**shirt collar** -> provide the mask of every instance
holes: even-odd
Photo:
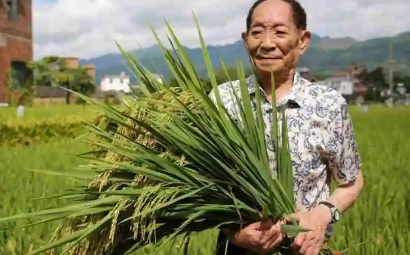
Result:
[[[306,86],[310,84],[310,82],[302,77],[298,72],[295,72],[295,74],[293,80],[293,85],[291,89],[284,98],[278,101],[278,104],[281,105],[289,102],[294,103],[301,107],[303,106],[305,95],[305,91]],[[247,78],[247,81],[248,91],[251,96],[255,94],[255,77],[256,76],[252,75],[251,76]],[[264,93],[263,91],[260,87],[260,89],[263,95]]]

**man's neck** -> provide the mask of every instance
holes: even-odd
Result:
[[[294,71],[292,72],[288,72],[285,74],[279,75],[275,75],[275,91],[276,99],[277,101],[284,97],[291,89],[293,85],[293,80],[295,72]],[[260,77],[260,82],[261,86],[265,93],[269,101],[271,101],[271,97],[272,93],[271,88],[272,84],[271,83],[271,79],[267,77],[266,78],[262,77]]]

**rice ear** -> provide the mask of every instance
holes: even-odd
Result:
[[[27,218],[51,215],[64,220],[63,224],[58,228],[51,243],[42,248],[56,254],[61,246],[67,255],[110,255],[127,250],[132,251],[150,244],[156,244],[160,241],[174,240],[179,235],[188,236],[193,233],[215,228],[234,227],[269,218],[278,219],[293,212],[284,185],[279,179],[272,177],[264,136],[265,128],[261,119],[255,121],[242,65],[238,66],[240,90],[231,95],[237,99],[242,121],[239,125],[222,105],[209,55],[200,32],[202,52],[216,96],[216,104],[206,95],[203,85],[184,48],[168,25],[171,40],[175,43],[176,57],[162,47],[165,60],[171,72],[176,76],[182,88],[171,88],[165,84],[159,84],[147,69],[131,58],[129,54],[125,54],[136,74],[146,85],[144,97],[136,97],[120,107],[99,104],[102,114],[92,123],[87,123],[86,127],[94,133],[89,142],[93,145],[93,150],[87,154],[90,158],[90,163],[84,170],[99,173],[87,186],[74,189],[77,196],[65,196],[72,204],[67,206],[26,215]],[[290,164],[283,164],[283,171],[291,171]],[[292,233],[305,230],[289,226]],[[91,100],[77,93],[89,103]],[[261,109],[257,109],[257,116],[261,116]],[[283,181],[291,180],[287,174]],[[277,150],[287,150],[278,146]],[[272,137],[277,143],[278,137]],[[283,152],[284,158],[289,154]]]

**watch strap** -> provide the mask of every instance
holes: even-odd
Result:
[[[331,203],[326,201],[322,201],[318,203],[320,204],[318,205],[323,205],[329,208],[331,212],[331,224],[335,223],[339,220],[340,214],[339,210]]]
[[[332,203],[326,201],[323,201],[319,202],[319,205],[321,205],[321,204],[326,206],[332,209],[334,208],[337,209]]]

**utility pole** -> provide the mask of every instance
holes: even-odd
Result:
[[[390,93],[393,93],[394,86],[393,77],[393,49],[392,42],[390,42],[389,59],[389,87]]]
[[[408,51],[409,57],[409,59],[408,60],[410,64],[410,50]]]

